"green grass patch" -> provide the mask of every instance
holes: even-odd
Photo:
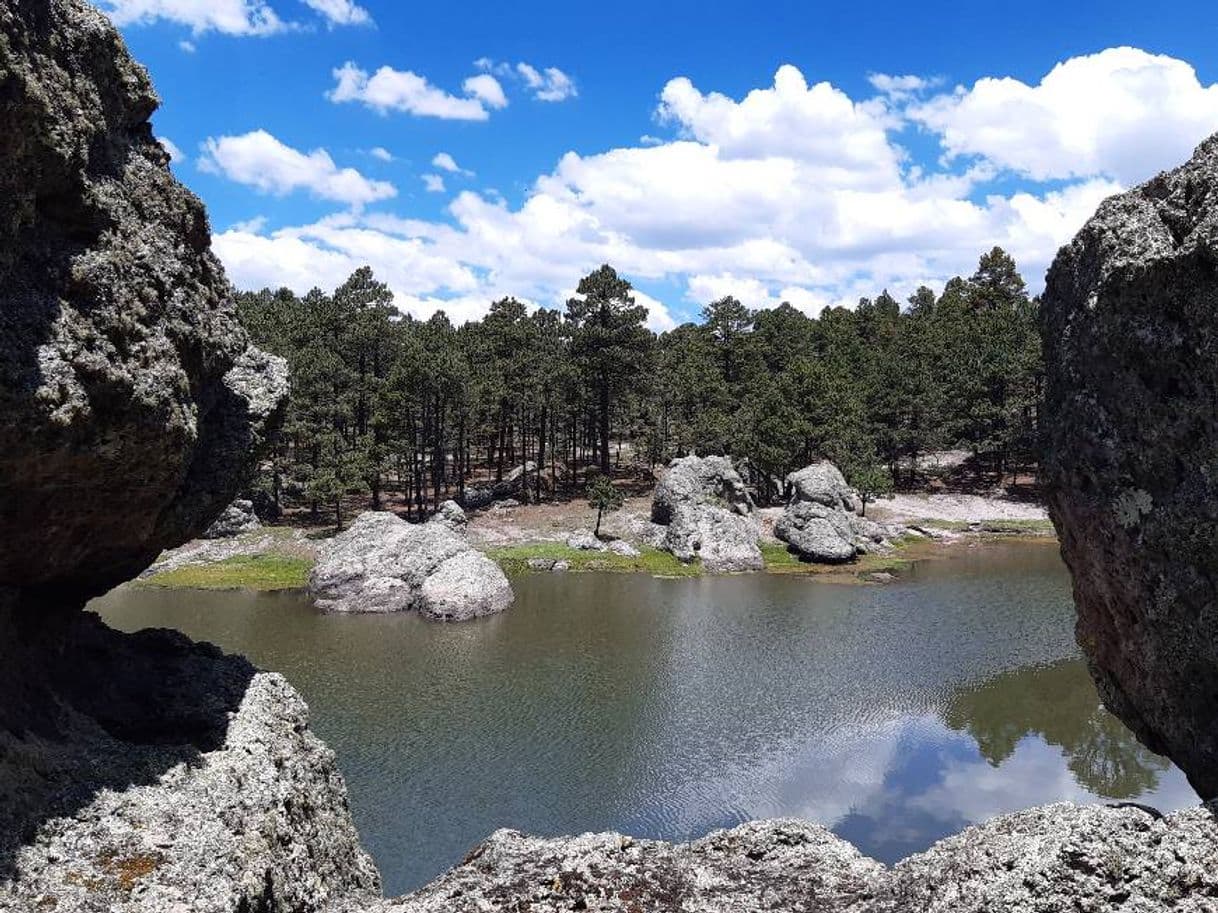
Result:
[[[789,551],[785,543],[762,541],[760,546],[766,570],[777,573],[806,573],[814,566],[800,560],[797,555]]]
[[[880,573],[899,574],[907,570],[916,559],[902,555],[902,551],[919,540],[912,537],[904,537],[892,542],[894,552],[887,554],[873,554],[863,555],[850,562],[838,564],[822,564],[802,561],[797,555],[789,551],[783,542],[761,542],[761,549],[767,572],[778,574],[798,574],[818,576],[848,581]]]
[[[508,575],[525,573],[535,570],[529,566],[530,559],[549,561],[568,561],[570,571],[599,571],[644,573],[656,576],[673,576],[688,577],[701,575],[700,564],[683,564],[668,552],[645,546],[640,548],[640,555],[636,557],[621,556],[612,552],[575,549],[557,541],[527,544],[486,549],[486,554],[498,563]]]
[[[303,558],[274,555],[238,555],[218,562],[180,567],[139,580],[137,585],[155,587],[209,589],[234,589],[241,588],[263,591],[300,588],[305,587],[313,562]]]

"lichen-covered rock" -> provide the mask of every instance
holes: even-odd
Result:
[[[754,513],[753,502],[741,477],[727,457],[719,456],[700,457],[691,455],[672,460],[654,490],[651,514],[652,522],[665,525],[670,524],[676,511],[694,504],[712,504],[744,517]]]
[[[1160,818],[1137,807],[1088,807],[1059,803],[999,817],[944,840],[893,867],[869,912],[878,913],[1055,913],[1063,910],[1204,913],[1218,909],[1218,830],[1212,809],[1197,807]]]
[[[466,514],[457,502],[450,500],[443,501],[431,521],[441,523],[460,533],[466,529],[468,521]]]
[[[840,470],[832,462],[822,461],[789,474],[785,483],[788,493],[788,503],[774,528],[775,536],[789,545],[790,549],[806,561],[834,564],[850,561],[859,555],[886,548],[889,540],[900,535],[902,530],[888,528],[860,516],[862,503],[856,491],[850,488]]]
[[[702,457],[690,456],[673,459],[654,491],[651,515],[652,522],[665,528],[661,546],[686,564],[697,560],[710,573],[731,573],[761,570],[764,566],[759,544],[760,532],[754,513],[754,505],[742,480],[728,458],[719,456]]]
[[[566,544],[569,548],[587,551],[601,551],[606,550],[607,544],[601,540],[590,530],[578,530],[567,537]]]
[[[812,502],[837,511],[859,513],[862,505],[857,492],[850,487],[838,467],[828,460],[823,460],[788,474],[784,483],[789,502]]]
[[[18,731],[0,728],[0,910],[70,913],[242,913],[246,911],[321,911],[336,902],[370,904],[379,894],[379,874],[360,846],[349,812],[345,787],[330,751],[309,731],[307,706],[281,676],[258,672],[248,662],[170,631],[146,631],[131,635],[111,631],[90,613],[76,613],[66,639],[69,653],[42,655],[41,669],[57,705],[56,726]]]
[[[1046,371],[1044,475],[1050,510],[1073,581],[1078,615],[1077,634],[1105,704],[1152,750],[1170,756],[1204,798],[1218,797],[1218,493],[1218,197],[1218,136],[1204,142],[1187,164],[1105,202],[1069,245],[1062,249],[1049,272],[1041,312]]]
[[[423,524],[410,524],[390,512],[370,511],[358,516],[351,526],[332,540],[310,574],[309,590],[323,612],[374,613],[415,611],[432,620],[459,621],[499,612],[509,607],[514,598],[509,582],[497,564],[476,550],[442,516]]]
[[[993,819],[940,842],[890,869],[860,854],[853,846],[816,824],[788,819],[751,822],[684,845],[633,839],[612,832],[561,838],[532,838],[513,831],[499,831],[469,854],[462,864],[414,894],[375,908],[380,913],[492,913],[496,911],[679,911],[683,913],[751,913],[765,909],[785,913],[1056,913],[1061,910],[1210,913],[1218,896],[1218,827],[1209,808],[1190,809],[1161,818],[1137,807],[1089,807],[1060,803]]]
[[[415,894],[384,904],[383,913],[464,913],[527,910],[538,913],[579,910],[603,913],[610,911],[681,911],[685,913],[741,913],[764,910],[816,913],[862,910],[884,869],[820,826],[797,820],[769,820],[714,833],[688,844],[671,844],[606,833],[554,839],[533,837],[503,829],[471,852],[463,864]]]
[[[256,514],[253,501],[245,499],[235,499],[213,522],[201,536],[206,539],[230,538],[261,528],[261,523]]]
[[[43,593],[55,592],[57,605],[84,600],[138,574],[162,550],[199,535],[238,492],[268,424],[273,424],[286,394],[284,362],[250,350],[247,337],[237,322],[231,289],[210,249],[210,231],[203,207],[169,172],[169,156],[153,137],[149,119],[158,103],[145,72],[131,57],[104,15],[80,0],[9,0],[0,9],[0,367],[0,540],[22,545],[0,549],[0,585],[32,592],[29,611],[47,611]]]
[[[788,544],[802,559],[819,563],[841,563],[853,560],[859,553],[851,523],[851,515],[832,509],[811,501],[795,501],[787,505],[774,527],[775,537]]]

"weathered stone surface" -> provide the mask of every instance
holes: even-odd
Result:
[[[858,515],[862,508],[862,502],[835,465],[826,460],[793,472],[786,478],[785,487],[788,492],[788,503],[774,528],[775,537],[789,544],[791,550],[807,561],[832,564],[846,562],[868,552],[885,549],[889,540],[900,535],[904,530],[887,528]]]
[[[857,492],[849,486],[843,474],[832,462],[824,460],[788,474],[784,484],[790,502],[812,502],[834,510],[859,514],[862,505]]]
[[[323,910],[334,901],[369,903],[379,895],[379,875],[360,845],[350,818],[345,787],[330,752],[308,729],[308,709],[281,676],[257,672],[248,662],[170,631],[146,631],[131,635],[111,631],[90,613],[77,613],[65,639],[69,652],[42,655],[41,670],[58,710],[53,725],[19,731],[0,728],[0,910],[70,913],[239,913],[243,911]]]
[[[816,824],[786,819],[753,822],[685,844],[638,840],[612,833],[545,839],[502,830],[470,853],[465,862],[415,894],[384,904],[382,913],[463,913],[476,911],[659,910],[687,913],[741,913],[764,910],[804,913],[1056,913],[1063,910],[1097,911],[1115,909],[1144,913],[1169,909],[1195,913],[1214,910],[1218,902],[1218,830],[1211,809],[1195,808],[1159,818],[1138,808],[1086,807],[1063,803],[1000,817],[950,838],[888,869]]]
[[[1105,202],[1069,245],[1062,249],[1049,272],[1041,313],[1047,376],[1045,414],[1046,448],[1043,465],[1050,510],[1073,581],[1078,615],[1077,634],[1105,703],[1150,748],[1173,759],[1203,797],[1218,797],[1218,461],[1218,155],[1218,136],[1204,142],[1187,164]]]
[[[566,544],[569,548],[588,551],[602,551],[607,548],[607,544],[601,540],[590,530],[578,530],[567,537]]]
[[[432,521],[446,525],[451,529],[457,532],[461,532],[465,530],[468,521],[465,513],[457,502],[450,500],[445,500],[440,506]]]
[[[688,563],[699,560],[707,571],[714,573],[730,573],[761,570],[764,566],[759,545],[760,535],[752,501],[742,480],[727,458],[719,456],[702,457],[693,455],[672,460],[657,486],[653,497],[651,521],[666,527],[661,546],[683,562]]]
[[[415,611],[432,620],[459,621],[504,611],[515,599],[506,577],[495,563],[472,547],[443,517],[421,524],[410,524],[390,512],[370,511],[358,516],[348,529],[331,540],[309,577],[309,589],[321,609],[328,612],[369,613]]]
[[[130,56],[104,15],[78,0],[12,0],[0,6],[0,354],[0,540],[0,584],[57,595],[52,604],[83,600],[139,573],[161,551],[200,534],[238,491],[267,423],[275,419],[286,392],[283,361],[252,351],[237,321],[229,284],[210,248],[210,231],[201,203],[175,180],[148,121],[158,103],[145,72]],[[46,611],[47,601],[34,595],[29,611]]]
[[[712,504],[743,516],[751,515],[755,509],[752,500],[743,481],[728,458],[721,456],[700,457],[691,455],[673,459],[654,490],[652,506],[652,521],[659,524],[671,524],[675,511],[693,504]]]
[[[529,910],[538,913],[576,910],[599,911],[686,911],[690,913],[769,910],[814,913],[863,909],[884,869],[820,826],[794,819],[749,823],[727,831],[718,831],[692,843],[676,845],[606,833],[554,839],[532,837],[501,829],[469,854],[465,863],[413,895],[385,904],[384,913],[463,913],[476,911]]]
[[[517,499],[517,495],[527,500],[529,492],[525,490],[526,482],[531,489],[536,480],[537,464],[531,460],[513,468],[505,474],[501,481],[484,484],[467,486],[463,500],[463,505],[468,511],[486,508],[498,502]]]
[[[1138,808],[1082,807],[1062,802],[1000,817],[939,842],[928,851],[900,862],[891,872],[870,909],[876,913],[1055,913],[1059,911],[1103,911],[1207,913],[1218,908],[1218,829],[1211,808],[1194,808],[1159,818]]]
[[[245,499],[235,499],[213,522],[201,536],[206,539],[229,538],[261,528],[261,524],[255,512],[253,502]]]

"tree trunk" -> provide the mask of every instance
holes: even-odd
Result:
[[[600,401],[599,416],[599,438],[598,447],[601,471],[607,477],[611,475],[610,456],[610,392],[608,380],[602,377],[599,391]]]

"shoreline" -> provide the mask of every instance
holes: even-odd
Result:
[[[818,564],[802,561],[772,534],[780,508],[759,509],[764,569],[755,573],[805,577],[823,583],[875,585],[897,580],[918,562],[946,556],[954,547],[996,542],[1056,542],[1055,531],[1039,506],[976,496],[939,495],[903,496],[893,504],[873,503],[871,513],[882,521],[903,523],[909,531],[888,550],[862,556],[844,564]],[[606,516],[602,531],[607,543],[616,539],[631,544],[638,555],[576,548],[567,543],[568,537],[587,531],[590,512],[579,502],[497,506],[471,514],[467,534],[471,544],[491,558],[511,577],[532,573],[639,573],[657,577],[686,578],[708,576],[697,563],[683,564],[669,553],[647,544],[642,533],[648,523],[649,497],[630,498],[621,512]],[[335,533],[332,527],[267,526],[229,538],[192,541],[168,551],[130,585],[148,588],[271,591],[303,589],[323,543]]]

